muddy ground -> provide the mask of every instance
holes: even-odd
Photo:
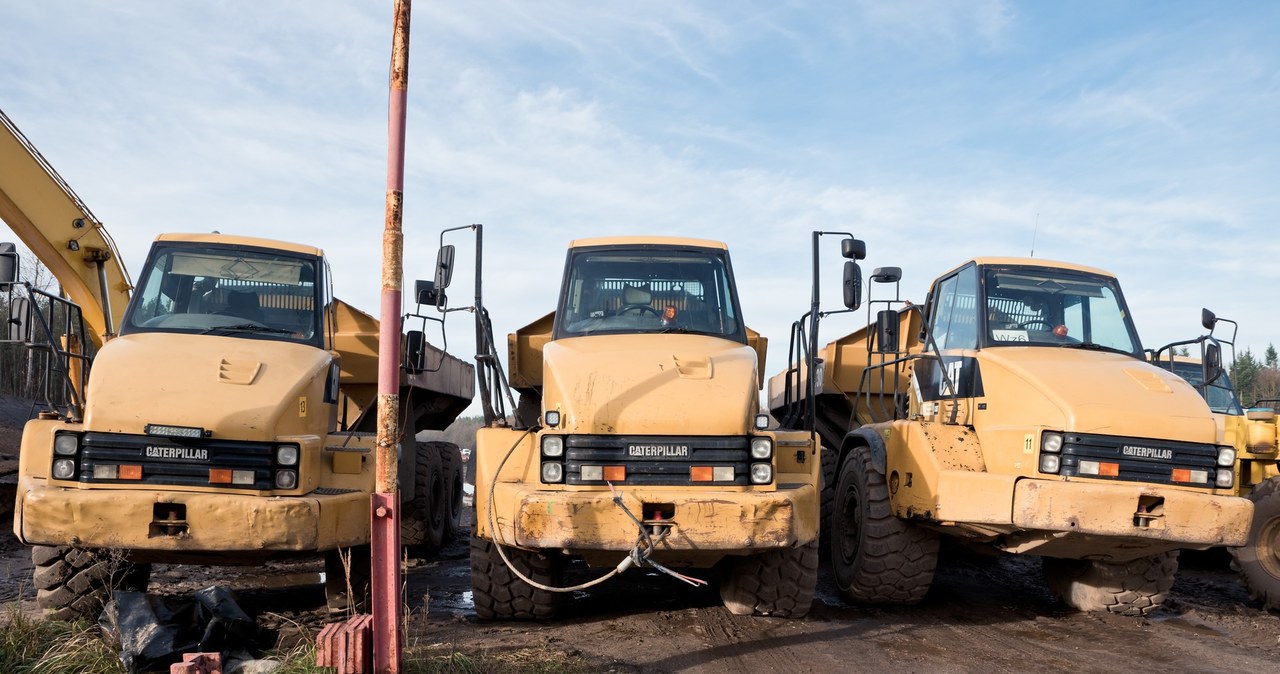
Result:
[[[1054,601],[1043,583],[1038,559],[1014,557],[986,558],[948,547],[933,587],[923,604],[910,608],[852,607],[840,599],[826,570],[820,575],[818,596],[809,616],[802,620],[738,617],[722,609],[715,587],[696,589],[669,578],[638,571],[572,598],[562,620],[542,623],[479,623],[471,607],[466,538],[447,546],[435,560],[415,562],[406,572],[406,596],[410,612],[410,644],[448,646],[466,654],[540,653],[576,662],[588,670],[623,672],[838,672],[872,670],[890,672],[1153,671],[1206,672],[1280,672],[1280,614],[1263,612],[1229,569],[1226,554],[1184,553],[1182,568],[1167,604],[1147,619],[1077,613]],[[180,595],[218,582],[236,588],[244,608],[291,640],[318,630],[327,620],[316,562],[294,562],[251,568],[157,566],[150,590]],[[12,506],[6,503],[4,529],[0,534],[0,604],[17,600],[34,613],[28,550],[13,538],[7,522]],[[12,426],[0,426],[0,454],[14,442]],[[584,580],[598,572],[577,568],[573,575]]]

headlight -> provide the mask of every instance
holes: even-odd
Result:
[[[1060,466],[1060,456],[1056,454],[1046,453],[1040,455],[1039,469],[1042,473],[1051,473],[1055,474],[1059,472]]]
[[[541,473],[542,481],[546,483],[558,483],[562,481],[563,477],[563,464],[556,462],[544,462],[541,466]]]
[[[1041,448],[1043,452],[1057,453],[1061,451],[1063,443],[1063,436],[1058,433],[1046,432],[1042,434]]]
[[[771,464],[765,463],[753,463],[750,468],[750,476],[752,484],[767,484],[771,482],[773,473]]]
[[[54,446],[54,453],[58,455],[68,456],[77,454],[79,449],[79,440],[78,436],[71,434],[64,433],[55,435]]]
[[[274,484],[277,489],[294,489],[297,485],[297,473],[293,470],[278,470],[275,474]]]
[[[542,455],[549,457],[559,457],[564,455],[564,440],[563,436],[550,435],[542,437]]]
[[[291,466],[297,464],[299,456],[299,450],[297,446],[289,445],[282,445],[277,447],[276,454],[276,463],[285,466]]]
[[[1215,485],[1220,488],[1229,488],[1233,486],[1234,481],[1233,470],[1229,468],[1219,468],[1216,473]]]
[[[549,428],[557,428],[560,424],[560,412],[557,410],[549,410],[544,415],[544,425]]]
[[[53,477],[57,479],[66,480],[72,479],[75,475],[75,461],[72,459],[67,459],[56,459],[53,463],[52,469]]]
[[[770,417],[766,414],[758,414],[755,418],[754,424],[756,429],[760,430],[764,430],[768,428]]]
[[[1229,447],[1220,447],[1217,456],[1217,466],[1230,467],[1234,465],[1236,458],[1236,449]]]
[[[757,437],[752,439],[750,447],[751,455],[753,459],[767,459],[771,458],[773,451],[772,442],[770,438],[766,437]]]

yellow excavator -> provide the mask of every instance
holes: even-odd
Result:
[[[331,268],[319,247],[224,234],[162,234],[155,240],[135,288],[106,229],[5,114],[0,112],[0,216],[60,283],[67,298],[19,282],[16,246],[0,244],[0,293],[7,296],[9,331],[1,336],[45,354],[46,409],[23,429],[13,527],[17,538],[31,546],[38,603],[56,618],[93,615],[111,587],[145,587],[151,563],[256,564],[274,557],[325,555],[329,606],[337,611],[358,602],[366,571],[373,461],[378,337],[378,320],[333,297]],[[402,340],[400,476],[404,543],[417,553],[427,553],[458,532],[462,492],[462,463],[455,445],[416,442],[414,433],[445,428],[469,405],[475,389],[474,367],[426,342],[427,316],[411,313],[423,321]],[[438,304],[452,269],[452,246],[438,260],[436,282],[420,283],[419,307]]]

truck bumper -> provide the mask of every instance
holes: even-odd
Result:
[[[361,492],[290,497],[132,489],[76,489],[46,486],[40,481],[29,478],[19,481],[13,528],[19,540],[32,545],[69,545],[144,551],[168,551],[182,553],[212,553],[223,557],[239,552],[312,552],[368,542],[370,514],[369,495]]]
[[[674,508],[674,515],[661,521],[671,530],[659,547],[665,551],[686,551],[702,553],[741,552],[790,547],[811,543],[818,535],[818,493],[812,484],[802,484],[767,492],[709,492],[647,488],[643,491],[620,491],[622,503],[636,518],[644,518],[647,504],[671,504]],[[534,491],[513,483],[498,483],[494,495],[499,530],[494,540],[530,549],[556,549],[579,553],[586,551],[630,551],[637,543],[640,530],[608,491]],[[479,528],[493,536],[490,523],[480,522]],[[489,498],[487,493],[477,493],[477,500]],[[477,513],[488,511],[481,505]]]
[[[1019,480],[1014,489],[1012,521],[1017,528],[1167,542],[1174,547],[1196,548],[1243,545],[1247,539],[1253,505],[1248,499],[1138,485]]]

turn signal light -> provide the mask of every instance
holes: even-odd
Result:
[[[1099,465],[1099,476],[1115,477],[1119,477],[1120,467],[1118,463],[1100,462]]]
[[[626,480],[626,467],[621,465],[617,466],[603,466],[603,480],[610,482],[621,482]]]
[[[709,482],[714,481],[714,468],[710,466],[692,466],[690,469],[690,479],[694,482]]]
[[[141,480],[143,474],[142,465],[119,465],[119,479],[124,480]]]
[[[209,482],[212,484],[228,484],[232,483],[233,471],[230,469],[210,468],[209,471]]]

